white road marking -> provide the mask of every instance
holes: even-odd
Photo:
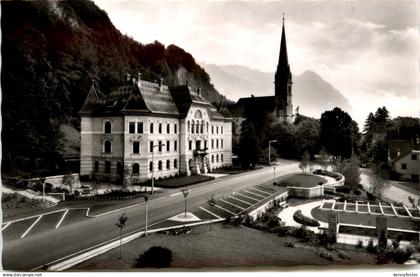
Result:
[[[64,213],[63,215],[57,224],[55,228],[57,229],[61,224],[65,217],[69,211],[68,208]]]
[[[40,215],[34,222],[25,232],[25,233],[22,234],[21,238],[24,238],[29,232],[39,221],[42,217],[44,215]]]
[[[263,198],[263,199],[267,197],[253,192],[247,191],[249,190],[244,190],[245,192],[258,196]]]
[[[210,211],[209,211],[206,209],[200,206],[200,210],[201,209],[210,214],[214,216],[219,219],[223,219],[221,217],[215,214]]]
[[[2,231],[6,229],[7,227],[11,225],[10,221],[9,223],[4,224],[3,228],[2,226]]]
[[[233,215],[237,215],[235,213],[231,212],[231,211],[219,206],[217,204],[214,206],[229,213]]]
[[[245,208],[239,206],[225,200],[221,199],[219,200],[227,204],[238,208],[242,210],[245,210]]]
[[[230,196],[228,197],[244,203],[250,205],[251,206],[254,204],[245,201],[232,196]]]
[[[260,200],[261,199],[252,198],[254,197],[247,196],[238,192],[235,193],[239,195],[240,195],[249,199],[255,200],[255,201],[259,202]]]
[[[258,192],[266,194],[267,196],[271,195],[271,194],[265,191],[259,190],[261,189],[253,188],[248,188],[254,190],[254,191],[258,191]]]

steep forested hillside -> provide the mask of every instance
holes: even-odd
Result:
[[[184,83],[187,79],[191,86],[198,86],[202,88],[205,97],[212,102],[219,102],[221,97],[210,82],[209,76],[195,61],[191,54],[174,45],[165,46],[156,41],[151,44],[142,44],[120,33],[112,24],[106,13],[89,0],[53,1],[1,1],[2,15],[1,21],[2,35],[2,114],[3,118],[2,133],[2,173],[30,175],[63,171],[62,161],[63,155],[78,153],[77,131],[80,127],[78,113],[93,79],[97,81],[102,92],[106,94],[114,87],[122,83],[126,73],[142,72],[144,79],[153,81],[162,76],[168,85]]]

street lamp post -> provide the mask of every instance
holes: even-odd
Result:
[[[188,188],[184,188],[186,189],[182,189],[182,191],[185,201],[185,210],[184,215],[186,219],[187,216],[187,197],[190,191]]]
[[[273,185],[275,182],[276,174],[275,173],[276,167],[273,167]]]
[[[147,228],[148,212],[148,208],[147,204],[148,200],[148,196],[146,195],[144,196],[145,202],[145,236],[147,236]]]
[[[164,144],[157,144],[159,145],[154,145],[152,148],[152,176],[151,180],[152,178],[152,183],[151,194],[155,193],[154,192],[154,148],[157,147],[163,147],[166,145]]]
[[[270,140],[269,143],[269,148],[268,146],[269,150],[268,148],[269,152],[268,157],[269,155],[268,159],[268,162],[270,166],[271,164],[271,143],[273,142],[277,142],[277,140]]]

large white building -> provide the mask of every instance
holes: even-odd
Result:
[[[134,178],[140,183],[152,177],[152,171],[155,178],[169,177],[181,174],[189,175],[211,172],[213,169],[231,165],[232,161],[232,140],[231,119],[226,118],[201,96],[200,89],[192,90],[188,85],[172,87],[165,86],[161,79],[158,84],[142,80],[139,73],[137,78],[129,79],[127,84],[104,96],[93,84],[80,111],[81,121],[81,159],[80,172],[81,176],[97,176],[100,180],[118,181],[126,177]]]

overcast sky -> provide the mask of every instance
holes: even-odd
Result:
[[[267,72],[274,72],[277,63],[281,31],[282,12],[286,14],[286,31],[290,64],[293,74],[299,74],[309,69],[314,71],[340,91],[350,102],[354,110],[352,116],[358,123],[363,122],[368,113],[384,105],[390,110],[392,118],[398,115],[420,116],[419,83],[419,5],[416,0],[374,1],[340,1],[336,0],[314,1],[244,2],[224,1],[220,2],[196,1],[173,2],[126,0],[95,0],[96,4],[107,12],[115,26],[122,32],[143,43],[159,41],[166,45],[176,44],[192,54],[198,62],[241,65]]]

